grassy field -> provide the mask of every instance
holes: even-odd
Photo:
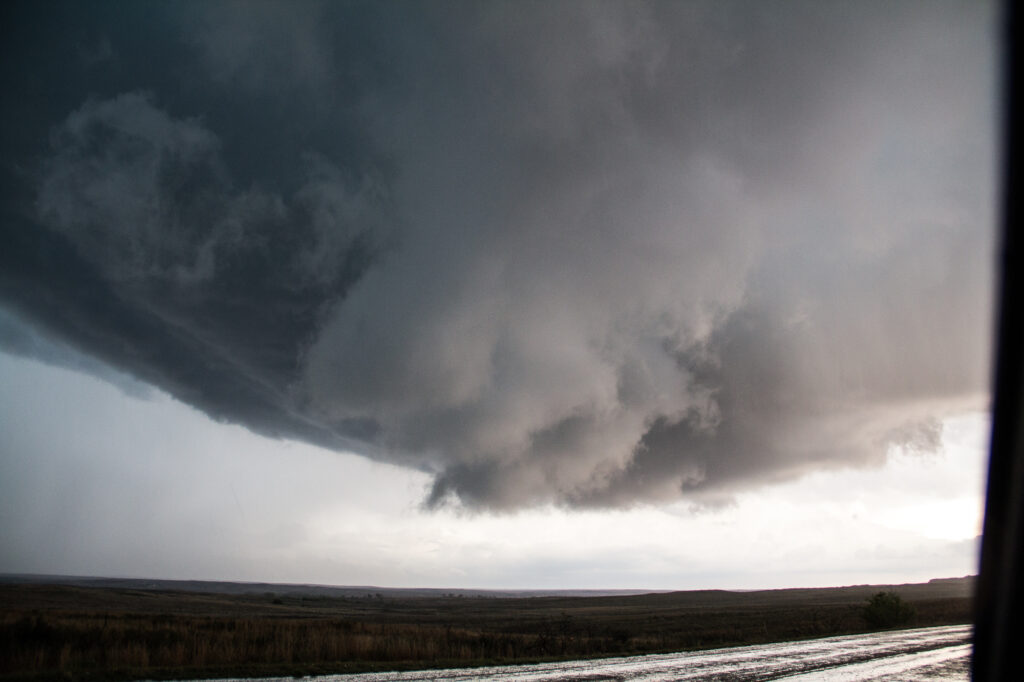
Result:
[[[677,592],[630,596],[497,598],[485,597],[396,597],[388,594],[340,597],[295,593],[226,594],[54,585],[0,585],[0,679],[50,679],[173,678],[311,674],[471,665],[663,652],[796,639],[868,631],[862,610],[869,597],[882,589],[895,591],[916,610],[914,626],[967,623],[971,620],[971,581],[953,580],[914,585],[744,592],[709,591]]]

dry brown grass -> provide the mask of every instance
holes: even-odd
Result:
[[[390,668],[459,665],[671,651],[832,635],[865,630],[860,592],[684,593],[630,597],[502,599],[282,599],[268,595],[227,596],[53,587],[0,586],[0,677],[12,679],[191,676],[224,676],[232,674],[301,674]],[[970,599],[962,597],[914,599],[918,626],[970,622]]]

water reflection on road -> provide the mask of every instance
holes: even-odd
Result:
[[[569,680],[590,682],[627,680],[662,682],[685,680],[727,682],[747,682],[784,679],[792,682],[825,681],[968,680],[969,672],[971,626],[964,625],[927,628],[686,653],[517,666],[324,676],[308,678],[311,682],[406,682],[484,680],[491,682],[521,681],[546,682]]]

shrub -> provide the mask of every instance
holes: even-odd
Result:
[[[878,592],[869,599],[863,610],[862,614],[869,627],[881,628],[892,627],[909,623],[915,617],[915,610],[912,605],[905,602],[894,592]]]

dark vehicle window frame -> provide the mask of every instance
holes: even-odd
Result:
[[[974,680],[1001,680],[1022,679],[1021,660],[1014,629],[1023,607],[1019,583],[1024,565],[1021,555],[1024,536],[1024,331],[1024,321],[1021,308],[1024,297],[1024,261],[1018,224],[1021,216],[1020,183],[1020,128],[1012,122],[1022,112],[1016,98],[1021,94],[1017,31],[1021,13],[1012,1],[1003,4],[1002,67],[1003,91],[1002,125],[1002,238],[999,262],[1001,283],[998,301],[990,458],[979,578],[975,599],[976,609],[972,674]]]

